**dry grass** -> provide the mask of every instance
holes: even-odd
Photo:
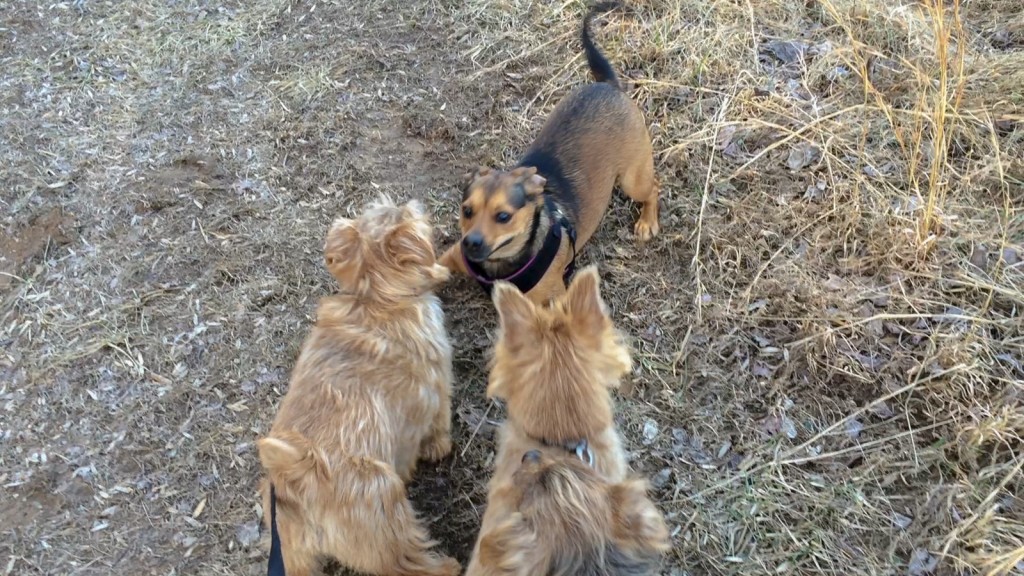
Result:
[[[1024,574],[1024,330],[1024,15],[1012,1],[779,0],[722,2],[640,0],[605,18],[597,38],[652,123],[664,196],[662,236],[647,247],[635,247],[628,231],[636,209],[620,198],[583,259],[600,264],[616,319],[634,337],[640,367],[619,409],[635,467],[653,479],[676,544],[664,574]],[[265,552],[256,545],[255,437],[266,430],[317,298],[332,287],[319,259],[327,222],[381,190],[426,199],[439,218],[442,242],[453,240],[457,177],[474,164],[514,162],[562,93],[587,79],[575,36],[584,7],[580,2],[205,1],[73,2],[48,4],[13,0],[0,9],[0,248],[0,344],[0,482],[5,500],[0,568],[10,574],[257,574],[265,571]],[[474,286],[462,281],[444,292],[457,358],[456,455],[418,481],[413,496],[446,549],[464,559],[475,535],[492,446],[487,420],[501,415],[483,400],[484,359],[495,317]]]

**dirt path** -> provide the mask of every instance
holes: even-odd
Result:
[[[442,216],[451,216],[452,160],[458,152],[446,117],[469,104],[444,82],[460,64],[444,49],[445,30],[427,7],[269,1],[219,6],[176,6],[162,2],[48,7],[21,1],[0,14],[18,41],[4,47],[4,173],[3,255],[4,297],[0,396],[5,404],[0,449],[4,498],[0,568],[11,574],[255,574],[264,571],[265,553],[258,545],[257,462],[251,444],[267,427],[318,295],[332,289],[320,263],[323,232],[330,220],[379,193],[429,198]],[[473,496],[482,466],[465,466],[458,457],[423,475],[413,492],[446,549],[464,557],[474,531]],[[457,421],[461,441],[469,434]]]

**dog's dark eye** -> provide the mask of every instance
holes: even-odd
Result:
[[[503,224],[508,222],[511,218],[511,214],[503,211],[496,214],[494,219],[499,223]]]
[[[472,217],[473,215],[473,210],[470,206],[465,206],[462,210],[463,216],[468,219]]]

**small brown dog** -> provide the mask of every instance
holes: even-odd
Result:
[[[669,545],[665,520],[647,496],[647,482],[627,477],[627,466],[614,423],[609,392],[631,368],[630,354],[609,318],[600,295],[597,270],[589,266],[573,280],[565,295],[547,307],[535,305],[514,287],[501,281],[495,285],[494,300],[500,316],[500,332],[489,377],[488,396],[505,399],[508,416],[500,431],[496,468],[489,486],[488,504],[467,576],[519,576],[552,575],[635,576],[651,574]]]
[[[265,512],[275,509],[287,576],[310,575],[321,556],[331,556],[346,566],[368,574],[456,576],[461,570],[457,561],[429,551],[433,544],[407,499],[405,487],[419,458],[436,461],[450,453],[451,351],[439,302],[431,290],[448,279],[450,271],[436,262],[430,224],[418,202],[399,207],[384,198],[355,220],[340,218],[329,229],[325,248],[326,266],[341,285],[341,292],[320,301],[317,323],[304,344],[269,436],[258,441],[259,456],[268,475],[261,487]]]
[[[652,145],[643,114],[622,90],[610,64],[593,43],[588,24],[595,13],[616,7],[611,3],[595,6],[585,18],[582,30],[582,43],[590,69],[597,82],[573,91],[560,102],[517,167],[509,172],[482,167],[466,176],[468,183],[463,195],[460,220],[461,242],[451,247],[439,260],[452,271],[473,276],[488,292],[496,279],[511,282],[536,303],[545,304],[552,298],[562,294],[574,268],[577,250],[591,238],[607,210],[616,180],[624,193],[643,206],[634,230],[638,239],[645,242],[659,233],[658,209],[659,189],[654,170]]]

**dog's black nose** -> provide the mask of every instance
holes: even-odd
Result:
[[[483,244],[483,238],[481,234],[477,232],[472,232],[464,237],[462,241],[463,247],[470,250],[479,250]]]
[[[526,452],[523,456],[522,461],[524,463],[536,463],[540,461],[541,457],[541,452],[538,450],[531,450]]]
[[[472,232],[463,237],[462,244],[464,253],[472,260],[478,260],[486,256],[483,235],[478,232]]]

